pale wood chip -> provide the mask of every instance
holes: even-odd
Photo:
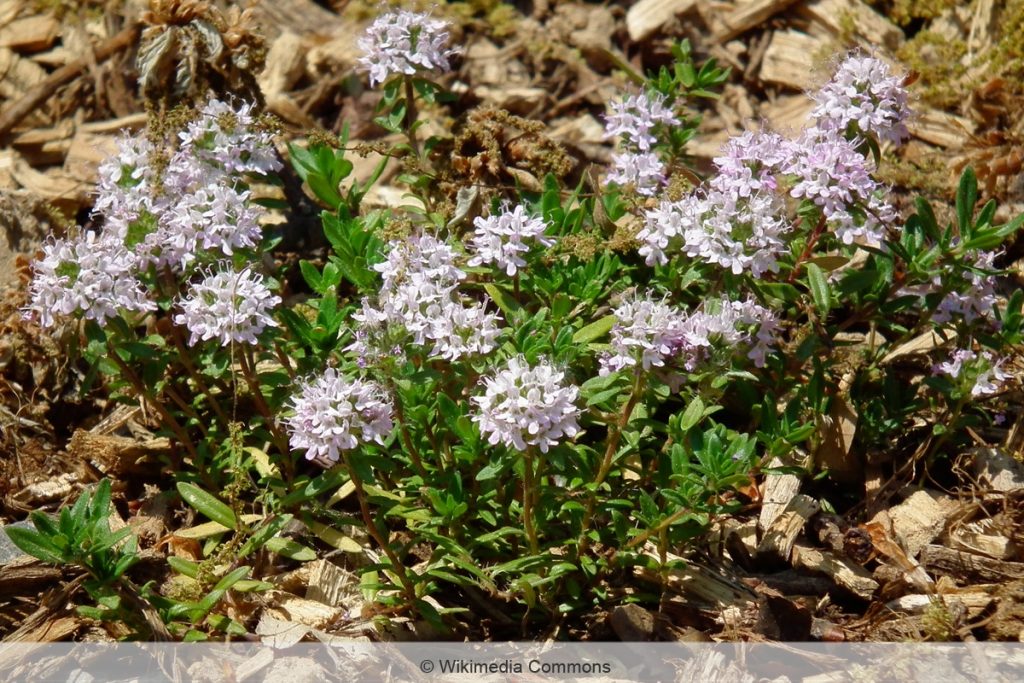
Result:
[[[815,57],[827,48],[827,41],[796,30],[787,30],[774,32],[763,59],[759,77],[766,82],[781,85],[798,90],[807,90],[815,85],[814,71],[819,65]]]
[[[60,32],[60,25],[56,18],[51,15],[33,15],[17,19],[8,24],[0,32],[0,47],[8,48],[23,53],[32,53],[45,50],[52,46]]]
[[[631,40],[637,42],[642,41],[654,34],[675,17],[691,10],[697,4],[696,0],[640,0],[631,6],[626,15],[626,27]]]
[[[812,571],[826,575],[838,585],[848,590],[864,600],[869,600],[880,586],[863,567],[831,552],[798,544],[793,547],[791,561],[795,567]]]
[[[796,0],[753,0],[737,6],[732,12],[723,17],[720,26],[715,29],[713,39],[718,42],[725,42],[738,36],[744,32],[761,24],[794,3]]]
[[[905,41],[904,32],[891,21],[860,0],[818,0],[808,4],[800,9],[801,13],[811,18],[825,27],[835,36],[847,36],[853,29],[854,37],[867,46],[883,46],[893,52]]]

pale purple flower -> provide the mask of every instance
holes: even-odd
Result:
[[[683,334],[689,349],[688,369],[692,370],[713,351],[717,349],[732,351],[739,347],[750,345],[747,357],[754,361],[756,367],[764,367],[766,354],[774,345],[779,324],[774,312],[758,304],[751,298],[741,301],[732,301],[725,299],[704,301],[703,310],[695,312],[688,317]]]
[[[501,318],[495,313],[488,312],[483,304],[464,305],[460,302],[452,301],[430,321],[430,328],[426,335],[433,341],[435,354],[447,360],[456,361],[463,357],[478,356],[488,353],[494,349],[501,332],[499,325]]]
[[[818,120],[818,126],[835,127],[841,134],[852,124],[856,125],[859,132],[876,135],[879,140],[900,144],[910,136],[905,123],[912,113],[907,102],[907,92],[900,77],[892,74],[888,64],[877,58],[861,54],[851,54],[841,63],[830,81],[818,92],[812,96],[817,104],[811,115]]]
[[[643,152],[648,152],[658,139],[651,132],[658,124],[669,125],[678,125],[680,122],[671,109],[665,106],[666,98],[660,93],[631,95],[623,101],[613,102],[611,106],[612,113],[606,116],[605,138],[622,136],[627,144]]]
[[[666,182],[664,165],[656,153],[650,152],[637,153],[629,151],[612,155],[612,166],[605,179],[606,184],[613,184],[623,187],[631,187],[639,194],[645,196],[653,196]]]
[[[573,438],[580,430],[577,420],[580,410],[575,404],[579,394],[578,387],[566,383],[565,374],[544,360],[532,367],[521,357],[514,357],[501,369],[482,380],[485,387],[484,395],[472,397],[479,411],[471,418],[477,423],[482,434],[491,445],[503,444],[522,452],[534,445],[545,453],[564,437]]]
[[[382,388],[374,382],[346,376],[329,367],[321,376],[302,382],[291,403],[294,414],[284,420],[290,435],[290,446],[295,449],[306,449],[306,459],[328,464],[338,462],[342,451],[354,449],[361,443],[375,442],[383,444],[393,429],[393,407],[390,399]]]
[[[826,223],[840,241],[847,245],[857,243],[877,247],[882,244],[887,229],[895,224],[899,217],[895,208],[876,193],[869,198],[866,206],[849,209],[837,209],[828,216]]]
[[[872,163],[856,149],[856,141],[847,140],[836,130],[812,128],[805,131],[794,145],[794,157],[785,171],[796,176],[796,181],[790,192],[794,198],[808,198],[821,208],[826,217],[851,205],[868,201],[878,189],[878,183],[869,175],[873,169]]]
[[[783,204],[777,195],[758,191],[745,197],[728,190],[712,187],[692,194],[677,202],[665,202],[645,214],[645,225],[636,238],[643,243],[639,251],[649,265],[666,264],[669,252],[682,251],[692,258],[723,267],[737,275],[749,270],[756,278],[769,271],[776,272],[779,268],[777,257],[786,250],[785,238],[792,226],[785,217]]]
[[[677,391],[682,377],[671,371],[674,364],[693,372],[719,350],[730,356],[738,349],[749,347],[747,355],[758,367],[764,367],[767,352],[775,345],[779,324],[775,314],[752,300],[732,301],[726,299],[705,301],[701,311],[685,312],[648,294],[625,300],[614,312],[616,320],[611,331],[610,351],[601,359],[600,375],[631,367],[638,367],[644,371],[659,370],[659,375]]]
[[[116,141],[118,152],[102,161],[98,168],[98,178],[93,214],[102,216],[109,220],[131,221],[144,212],[153,213],[155,201],[153,195],[158,179],[156,170],[150,160],[156,148],[145,136],[124,132]]]
[[[761,130],[745,132],[728,140],[722,148],[722,155],[713,160],[719,174],[709,182],[716,188],[733,192],[738,195],[744,197],[761,190],[774,191],[778,188],[778,178],[794,154],[793,143],[777,133]]]
[[[25,310],[26,318],[38,320],[43,327],[52,327],[58,317],[80,314],[85,318],[101,323],[118,315],[123,311],[142,312],[154,310],[157,305],[148,299],[144,288],[137,278],[135,257],[118,241],[87,231],[73,238],[54,240],[43,245],[44,257],[34,264],[34,275],[29,290],[30,301]]]
[[[429,14],[400,10],[380,15],[356,42],[363,54],[359,59],[360,66],[369,72],[370,85],[374,86],[384,82],[393,75],[413,75],[420,71],[431,71],[446,72],[450,70],[449,58],[457,52],[447,47],[449,36],[447,22],[433,18]]]
[[[990,395],[999,391],[1012,376],[1002,369],[1006,359],[996,359],[989,351],[983,351],[980,355],[969,349],[958,349],[953,351],[949,359],[933,366],[933,374],[944,374],[954,379],[960,379],[963,372],[969,368],[974,377],[974,381],[971,389],[971,395],[976,397]],[[972,374],[967,374],[968,379]]]
[[[940,303],[933,317],[936,323],[944,323],[956,320],[962,320],[968,324],[980,318],[993,319],[996,301],[996,285],[995,276],[989,273],[971,271],[966,272],[966,282],[960,291],[950,291]],[[982,271],[995,271],[994,260],[997,252],[979,252],[974,256],[973,267]],[[936,285],[942,285],[940,280]]]
[[[272,309],[281,302],[280,297],[272,293],[265,284],[262,276],[247,268],[239,272],[225,270],[207,274],[201,281],[191,285],[186,296],[178,303],[181,311],[173,317],[175,324],[188,328],[190,335],[189,344],[194,345],[200,341],[215,339],[225,346],[234,343],[256,344],[259,336],[265,328],[278,326],[271,316]]]
[[[469,247],[474,254],[468,263],[471,267],[487,263],[492,263],[504,270],[509,277],[515,276],[518,270],[527,264],[522,255],[529,252],[532,242],[545,246],[550,246],[555,242],[543,236],[547,226],[543,218],[528,215],[525,207],[520,204],[511,210],[506,203],[499,213],[486,218],[478,217],[473,220],[475,228]]]
[[[640,366],[644,371],[665,366],[666,362],[680,354],[687,345],[685,338],[688,316],[682,311],[668,304],[664,299],[657,300],[648,295],[628,298],[613,311],[616,321],[611,330],[611,350],[601,360],[600,374],[604,375],[629,367]]]
[[[455,287],[465,277],[465,273],[455,265],[457,254],[451,246],[429,234],[411,235],[406,239],[389,242],[389,250],[384,262],[372,266],[383,278],[383,290],[391,291],[403,286],[416,277],[441,288]]]
[[[453,361],[465,356],[485,354],[493,350],[500,331],[498,314],[487,313],[482,303],[464,303],[458,293],[458,285],[467,275],[455,265],[456,252],[448,245],[430,234],[411,236],[404,241],[392,241],[385,261],[373,267],[383,276],[383,284],[374,302],[364,297],[360,311],[352,315],[358,324],[354,332],[355,340],[345,349],[354,353],[361,364],[370,364],[392,353],[393,345],[404,335],[414,344],[428,348],[433,354]]]
[[[239,176],[250,173],[265,174],[280,170],[282,164],[275,151],[272,134],[259,128],[250,103],[242,103],[235,107],[221,100],[210,99],[200,112],[200,117],[189,123],[186,129],[179,134],[181,152],[197,159],[230,176]]]

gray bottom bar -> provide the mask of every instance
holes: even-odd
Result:
[[[882,681],[941,683],[1018,683],[1024,680],[1024,645],[1003,643],[935,644],[772,644],[750,643],[721,644],[611,643],[372,643],[356,641],[332,645],[303,643],[280,649],[261,644],[109,644],[0,644],[0,681],[79,683],[110,683],[182,681],[203,683],[359,681],[469,682],[514,681],[518,683],[552,681],[671,683],[755,683],[759,681],[817,683],[864,683]]]

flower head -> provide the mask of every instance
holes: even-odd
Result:
[[[744,198],[759,190],[774,191],[779,187],[777,178],[793,155],[793,143],[777,133],[762,130],[758,131],[747,131],[740,135],[731,138],[723,145],[722,155],[713,159],[719,174],[711,180],[711,184],[718,189],[731,191]]]
[[[553,245],[553,240],[543,237],[547,226],[542,218],[529,216],[522,204],[510,210],[506,204],[497,215],[492,215],[486,218],[478,217],[474,220],[475,229],[470,246],[475,255],[469,260],[470,267],[486,263],[493,263],[504,270],[509,277],[513,276],[527,263],[521,256],[530,250],[530,242],[536,242],[544,246]]]
[[[990,395],[999,391],[1012,376],[1003,370],[1004,359],[996,359],[989,351],[983,351],[980,355],[969,349],[958,349],[953,352],[948,360],[935,365],[932,370],[935,375],[944,374],[954,379],[960,379],[963,375],[969,382],[973,377],[973,383],[971,389],[971,395],[976,397]]]
[[[531,368],[522,356],[510,359],[505,367],[483,380],[485,393],[472,399],[479,409],[472,419],[491,445],[502,443],[521,452],[533,445],[545,453],[563,437],[574,437],[579,431],[577,417],[580,411],[575,404],[579,391],[577,386],[565,384],[565,374],[544,361]]]
[[[973,257],[973,266],[976,270],[966,271],[966,283],[956,291],[949,291],[939,305],[932,319],[939,323],[944,323],[954,320],[961,319],[967,323],[986,318],[994,320],[993,314],[996,302],[996,280],[994,275],[986,271],[995,270],[994,260],[997,252],[976,252]]]
[[[360,65],[368,71],[371,87],[382,83],[393,75],[412,75],[420,71],[435,71],[446,72],[450,70],[449,59],[456,51],[446,48],[449,38],[447,22],[432,18],[429,14],[400,10],[381,15],[369,26],[363,36],[356,42],[363,54],[359,59]]]
[[[187,328],[191,334],[189,343],[193,345],[202,340],[216,339],[224,346],[234,343],[256,344],[260,333],[267,327],[278,326],[269,313],[282,300],[272,293],[263,282],[263,277],[247,268],[239,272],[224,270],[206,275],[203,280],[192,285],[187,294],[179,303],[182,312],[174,315],[174,322]]]
[[[671,109],[665,106],[666,97],[660,93],[647,94],[643,93],[611,104],[612,113],[606,117],[605,138],[622,136],[627,144],[643,152],[649,151],[658,140],[651,132],[657,124],[678,125],[680,122]]]
[[[302,383],[296,396],[292,399],[293,415],[285,420],[290,436],[290,446],[295,449],[306,449],[306,458],[325,463],[339,462],[341,451],[350,450],[362,443],[373,441],[382,444],[393,429],[393,407],[390,399],[379,385],[371,381],[348,377],[329,367],[322,375]]]
[[[842,132],[854,123],[861,133],[873,134],[880,140],[900,144],[909,137],[905,122],[911,114],[907,101],[908,97],[901,78],[892,74],[888,64],[877,58],[861,54],[850,54],[839,66],[832,78],[813,98],[817,104],[811,115],[819,120],[819,126],[832,127]]]
[[[369,364],[393,354],[393,348],[403,334],[409,337],[413,343],[430,348],[433,353],[452,362],[464,356],[483,354],[491,351],[500,332],[498,314],[488,313],[481,303],[464,304],[458,293],[458,285],[467,275],[455,265],[456,253],[449,245],[428,233],[392,242],[385,261],[374,266],[384,279],[375,301],[364,297],[360,311],[352,315],[358,324],[354,332],[355,340],[345,349],[354,353],[361,364]]]
[[[807,198],[819,206],[827,217],[856,203],[868,201],[878,189],[878,184],[870,175],[874,165],[857,150],[857,142],[846,139],[839,130],[827,128],[812,128],[805,131],[796,143],[794,156],[786,171],[798,177],[790,193],[796,198]]]
[[[601,360],[600,374],[604,375],[626,367],[639,365],[645,371],[655,367],[664,367],[667,361],[681,353],[687,345],[685,338],[688,315],[662,300],[657,300],[648,295],[629,298],[613,311],[616,321],[611,330],[611,352]]]
[[[56,316],[79,314],[101,323],[116,316],[122,311],[148,311],[157,308],[146,296],[146,292],[136,276],[136,262],[134,256],[118,241],[88,230],[75,238],[55,240],[43,246],[44,257],[34,264],[34,276],[29,290],[30,302],[25,311],[26,318],[36,319],[44,327],[54,326]]]
[[[664,185],[666,181],[664,165],[656,153],[650,152],[638,153],[627,151],[612,155],[612,167],[605,179],[605,183],[612,183],[622,187],[631,186],[639,194],[645,196],[653,196],[660,187]]]
[[[756,278],[765,272],[778,270],[777,258],[786,248],[784,237],[791,229],[778,196],[760,191],[743,197],[738,187],[731,186],[724,189],[713,187],[692,194],[677,202],[665,202],[645,214],[645,227],[636,236],[643,243],[639,251],[649,265],[667,263],[669,251],[682,251],[690,257],[726,268],[737,274],[749,270]]]
[[[264,174],[279,170],[282,165],[275,151],[271,134],[265,130],[261,130],[253,113],[253,104],[243,103],[235,107],[228,103],[217,99],[210,99],[200,112],[200,116],[179,133],[181,151],[228,175],[237,176],[249,173]]]

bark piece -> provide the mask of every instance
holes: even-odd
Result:
[[[768,474],[765,479],[761,510],[758,522],[758,526],[763,532],[770,528],[777,518],[783,513],[800,490],[801,478],[794,474]],[[780,467],[785,464],[780,458],[776,457],[771,460],[768,467],[773,468]]]
[[[33,15],[14,20],[0,31],[0,47],[9,48],[20,53],[32,53],[45,50],[52,46],[60,32],[60,23],[51,15]]]
[[[826,41],[795,30],[786,30],[774,32],[763,59],[760,72],[760,80],[798,90],[805,90],[814,86],[816,81],[814,72],[818,64],[814,58],[823,52],[827,46]]]
[[[730,606],[744,606],[756,602],[757,596],[752,590],[724,568],[714,568],[687,558],[685,567],[672,569],[667,572],[666,583],[668,587],[680,593],[694,603],[705,608],[718,610]],[[663,573],[637,566],[634,571],[640,578],[657,583],[662,581]],[[650,546],[644,551],[648,556],[660,561],[657,550]],[[684,560],[679,556],[669,553],[666,559],[671,562]]]
[[[627,10],[626,25],[631,40],[638,42],[648,38],[676,16],[683,14],[693,9],[696,4],[696,0],[641,0]]]
[[[869,600],[877,589],[879,585],[864,568],[830,552],[821,550],[798,544],[794,546],[791,561],[795,567],[808,570],[828,576],[839,586],[865,600]]]
[[[912,136],[933,144],[946,148],[955,149],[962,147],[964,142],[975,132],[976,127],[974,122],[967,118],[936,110],[928,109],[911,118],[907,122],[907,128]]]
[[[0,560],[0,595],[9,596],[35,596],[39,594],[41,588],[47,585],[52,585],[60,579],[62,575],[58,568],[45,564],[33,557],[23,555],[9,561]],[[0,546],[5,541],[0,538]],[[7,534],[2,534],[5,539]]]
[[[760,114],[771,123],[771,127],[781,133],[793,135],[798,134],[803,127],[807,124],[810,113],[816,105],[814,101],[801,93],[800,95],[786,95],[778,97],[774,101],[762,104],[760,108]]]
[[[286,30],[274,40],[267,55],[265,68],[258,78],[259,85],[265,97],[271,99],[289,90],[303,74],[305,67],[305,48],[302,40],[297,34]]]
[[[811,18],[828,29],[834,36],[847,36],[851,33],[864,44],[874,46],[881,45],[894,52],[904,41],[903,30],[860,0],[818,0],[801,8],[801,13]]]
[[[609,617],[609,621],[612,628],[622,642],[640,642],[652,640],[655,629],[655,617],[647,610],[636,604],[625,604],[614,608]]]
[[[927,353],[948,343],[957,337],[956,331],[951,329],[943,329],[941,334],[934,330],[926,332],[906,342],[890,352],[879,361],[883,365],[888,364],[905,356]]]
[[[67,176],[90,186],[94,185],[98,179],[98,166],[108,157],[116,156],[119,150],[114,135],[102,135],[85,132],[78,132],[72,139],[64,164],[64,170]]]
[[[955,528],[945,536],[945,545],[954,549],[987,556],[1000,560],[1010,560],[1018,556],[1020,549],[1015,543],[1000,531],[996,522],[991,519],[984,519],[977,522],[972,522]]]
[[[927,568],[937,573],[947,574],[953,578],[993,582],[1024,578],[1024,562],[1008,562],[932,544],[924,547],[921,552],[920,561]]]
[[[274,597],[278,598],[264,613],[265,617],[313,628],[324,628],[333,621],[341,616],[344,610],[340,607],[332,607],[315,600],[310,600],[278,592],[277,596],[266,596],[270,598]]]
[[[1024,464],[1012,457],[1005,450],[993,448],[977,448],[972,451],[973,459],[973,469],[981,484],[994,491],[1006,494],[1024,490]]]
[[[976,592],[978,593],[958,593],[943,595],[912,594],[899,597],[886,603],[886,608],[892,611],[915,615],[922,614],[934,605],[938,604],[948,608],[958,603],[964,607],[969,617],[973,619],[978,617],[988,609],[996,599],[987,593]]]
[[[716,26],[713,35],[714,40],[721,43],[731,40],[744,32],[761,24],[779,12],[791,5],[796,0],[753,0],[737,7],[722,18],[720,24]]]
[[[873,520],[882,522],[883,526],[888,526],[909,557],[917,557],[923,547],[935,540],[943,531],[947,523],[959,508],[958,504],[947,496],[935,491],[919,490],[914,492],[901,503],[876,516]],[[888,525],[880,518],[883,514],[888,516]]]
[[[777,517],[766,531],[757,549],[758,560],[765,559],[783,564],[788,562],[794,545],[797,538],[810,518],[820,509],[820,505],[811,497],[801,494],[793,497],[782,514]]]
[[[317,560],[311,564],[308,585],[306,590],[305,597],[310,600],[315,600],[333,607],[343,606],[350,607],[349,603],[353,597],[359,595],[358,580],[352,573],[326,560]]]

